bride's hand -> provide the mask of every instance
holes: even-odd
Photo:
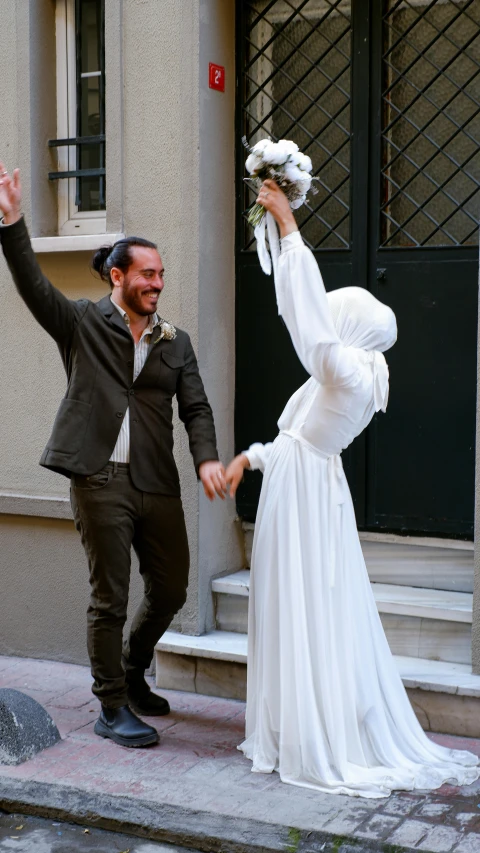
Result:
[[[12,224],[21,218],[21,192],[19,170],[15,169],[11,178],[3,163],[0,160],[0,210],[3,214],[3,220],[5,225]]]
[[[245,468],[250,468],[250,464],[247,456],[243,454],[239,454],[231,461],[227,468],[225,478],[227,484],[230,488],[230,497],[234,499],[238,486],[243,478]]]
[[[297,230],[297,225],[287,198],[285,194],[275,181],[267,178],[263,183],[256,201],[273,215],[279,227],[281,238]]]

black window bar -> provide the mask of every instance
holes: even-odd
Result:
[[[384,12],[382,167],[383,196],[382,215],[382,248],[394,248],[424,246],[472,246],[478,241],[478,209],[480,198],[480,103],[478,88],[480,76],[479,23],[470,13],[478,8],[477,0],[443,3],[432,2],[422,7],[409,0],[389,0]]]
[[[253,144],[263,136],[292,138],[312,159],[317,191],[296,214],[306,243],[316,249],[348,249],[350,245],[350,184],[351,32],[351,17],[344,12],[343,0],[329,0],[320,7],[309,0],[287,0],[268,2],[253,0],[243,0],[241,13],[240,66],[241,104],[239,114],[241,135]],[[253,231],[245,220],[242,244],[242,250],[251,250],[254,245]],[[255,197],[254,191],[245,184],[242,207],[247,210]]]
[[[49,180],[76,179],[75,205],[80,209],[88,210],[105,209],[105,140],[105,25],[104,0],[76,0],[75,6],[76,54],[76,122],[77,136],[49,141],[48,146],[52,148],[76,146],[76,168],[70,170],[49,172]],[[84,71],[92,54],[92,42],[87,40],[87,26],[91,30],[92,18],[95,22],[95,32],[96,40],[94,45],[95,71]],[[88,204],[88,187],[81,183],[87,179],[98,179],[98,204]],[[89,91],[89,80],[93,76],[98,82],[98,90]],[[98,112],[91,113],[91,97],[93,93],[93,102],[98,106]],[[97,130],[94,134],[84,132],[92,129]],[[93,188],[90,184],[90,193]]]

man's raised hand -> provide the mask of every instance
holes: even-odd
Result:
[[[214,501],[216,493],[222,500],[225,498],[226,491],[225,470],[224,466],[221,462],[212,460],[201,463],[198,470],[199,476],[202,482],[205,494],[210,501]]]
[[[0,160],[0,210],[3,215],[3,222],[6,226],[12,224],[21,218],[21,195],[20,176],[19,169],[15,169],[11,177],[3,164]]]

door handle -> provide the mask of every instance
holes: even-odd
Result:
[[[386,281],[386,274],[387,270],[384,268],[378,268],[376,271],[376,280],[379,282],[385,283]]]

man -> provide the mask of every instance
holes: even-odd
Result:
[[[156,312],[158,298],[164,286],[164,267],[154,243],[131,237],[96,253],[92,265],[111,286],[111,293],[95,304],[85,299],[72,302],[50,284],[38,266],[21,213],[21,189],[18,169],[10,176],[0,162],[0,208],[3,218],[0,235],[3,251],[19,293],[37,320],[57,343],[68,378],[68,386],[40,465],[70,477],[72,510],[89,561],[91,596],[88,611],[88,648],[94,682],[93,691],[103,705],[94,731],[125,746],[145,746],[158,741],[158,732],[134,714],[161,715],[169,713],[168,701],[152,692],[143,676],[153,657],[154,646],[186,599],[189,557],[177,468],[173,456],[172,400],[176,394],[179,414],[185,425],[196,470],[208,498],[225,497],[225,471],[218,459],[213,419],[188,334],[161,320]],[[126,617],[132,545],[137,554],[145,588],[144,598],[133,620],[130,635],[122,650],[122,632]]]

